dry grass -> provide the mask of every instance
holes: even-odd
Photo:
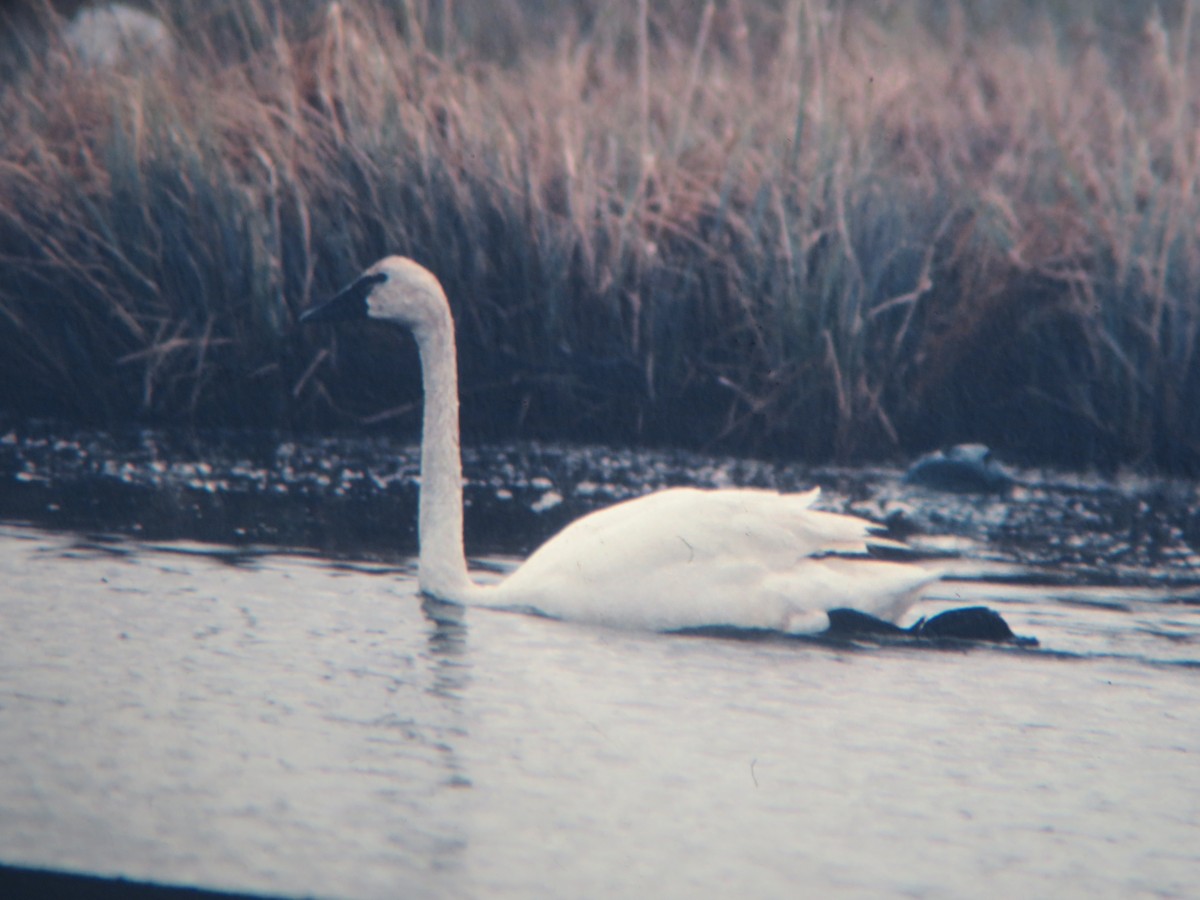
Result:
[[[0,341],[0,407],[81,417],[308,426],[337,419],[386,421],[391,411],[413,426],[414,370],[377,334],[298,335],[293,314],[385,252],[409,253],[439,273],[457,307],[468,430],[478,436],[525,434],[663,442],[822,458],[864,458],[965,438],[1072,463],[1145,462],[1194,473],[1200,460],[1198,145],[1192,1],[1140,20],[1116,3],[1038,12],[1005,4],[1013,22],[954,13],[955,5],[679,0],[611,4],[558,0],[551,16],[525,12],[523,3],[456,2],[449,20],[417,0],[379,5],[230,1],[160,11],[188,41],[169,72],[83,71],[53,39],[0,98]]]

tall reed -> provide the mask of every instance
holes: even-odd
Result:
[[[46,45],[0,95],[0,342],[0,408],[110,421],[133,419],[308,427],[361,421],[415,427],[416,372],[388,337],[365,331],[313,336],[293,329],[294,313],[383,253],[411,254],[437,272],[456,306],[468,436],[534,435],[683,444],[813,458],[873,458],[953,440],[983,440],[1028,456],[1077,463],[1146,462],[1194,472],[1200,459],[1200,395],[1196,127],[1191,0],[1166,19],[1105,2],[1080,11],[974,5],[677,0],[607,4],[570,0],[541,4],[224,1],[154,7],[184,41],[169,70],[88,70],[70,60],[50,11],[41,13]]]

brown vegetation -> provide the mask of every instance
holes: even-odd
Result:
[[[675,0],[660,2],[453,3],[450,19],[415,1],[386,4],[227,0],[157,6],[182,45],[170,71],[89,70],[70,60],[49,11],[39,19],[47,42],[9,36],[30,61],[0,97],[0,409],[101,419],[303,426],[398,416],[414,427],[415,372],[379,334],[303,335],[292,329],[295,313],[385,252],[413,255],[443,278],[459,320],[467,436],[534,435],[662,442],[815,458],[880,456],[968,438],[1034,457],[1076,463],[1144,462],[1194,472],[1200,464],[1199,116],[1192,94],[1192,3],[1136,14],[1119,4],[1003,5],[1003,21],[947,3],[892,4]]]

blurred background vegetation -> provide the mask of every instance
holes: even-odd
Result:
[[[134,4],[166,25],[167,48],[98,62],[70,37],[81,4],[32,0],[0,11],[0,410],[105,425],[134,422],[238,427],[418,429],[419,377],[410,349],[385,329],[297,330],[295,316],[385,253],[410,254],[442,278],[458,321],[466,441],[527,437],[682,446],[815,461],[893,458],[954,441],[982,441],[1023,460],[1200,473],[1200,127],[1193,3],[742,0],[340,0],[180,0]]]

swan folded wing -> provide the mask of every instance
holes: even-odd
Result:
[[[897,618],[912,603],[914,591],[932,578],[917,567],[865,559],[871,523],[853,517],[811,510],[818,493],[782,494],[769,491],[675,488],[600,510],[574,522],[534,553],[498,590],[493,600],[497,605],[529,605],[553,616],[608,625],[666,630],[716,625],[809,633],[823,630],[829,624],[824,610],[848,606],[886,618]],[[854,560],[838,558],[845,553],[862,557]]]

